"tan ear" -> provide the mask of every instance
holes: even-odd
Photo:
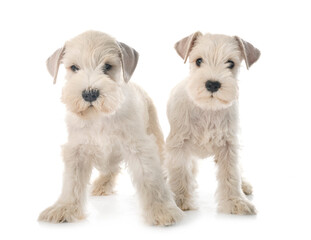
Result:
[[[46,63],[47,64],[47,68],[50,74],[54,79],[53,84],[57,83],[56,82],[57,77],[58,73],[59,66],[61,62],[63,55],[64,55],[65,47],[57,49],[47,60]]]
[[[250,68],[252,64],[256,62],[259,58],[261,53],[260,52],[260,51],[251,44],[249,42],[245,41],[237,36],[235,36],[235,37],[239,44],[240,50],[242,53],[248,70]]]
[[[121,60],[123,75],[124,81],[127,82],[129,81],[137,65],[139,56],[138,52],[136,50],[121,42],[117,42],[121,52]]]
[[[184,38],[177,42],[174,47],[178,54],[184,61],[185,64],[186,62],[188,57],[193,47],[196,40],[199,36],[202,36],[202,33],[198,31],[191,35]]]

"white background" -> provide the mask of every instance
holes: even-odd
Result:
[[[310,185],[311,181],[310,146],[311,63],[310,8],[307,1],[195,1],[120,1],[114,0],[90,1],[12,1],[0,2],[0,59],[1,63],[0,96],[0,139],[1,143],[0,174],[1,193],[0,202],[0,239],[7,239],[135,239],[285,239],[311,239],[310,228],[311,200]],[[241,161],[244,167],[244,174],[254,187],[253,202],[258,210],[258,216],[252,217],[223,215],[216,213],[214,194],[216,188],[215,167],[212,159],[201,160],[198,179],[199,187],[197,193],[198,210],[185,213],[184,220],[172,227],[150,227],[144,223],[135,193],[126,170],[121,173],[116,189],[117,193],[108,197],[90,197],[88,204],[88,218],[80,223],[56,225],[36,222],[39,213],[54,202],[60,193],[63,167],[60,152],[60,145],[66,142],[66,128],[64,122],[65,108],[60,102],[61,89],[65,81],[63,66],[60,72],[57,85],[53,86],[51,77],[46,70],[45,59],[67,40],[89,29],[106,32],[136,49],[141,54],[138,66],[131,80],[142,85],[154,100],[165,136],[170,132],[166,116],[166,104],[171,88],[188,75],[188,64],[184,64],[173,48],[175,42],[195,31],[238,35],[261,50],[261,58],[247,71],[244,63],[240,72]]]

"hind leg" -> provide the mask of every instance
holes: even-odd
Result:
[[[115,181],[118,174],[118,172],[112,172],[106,174],[100,173],[100,176],[93,182],[92,187],[92,195],[95,196],[104,196],[113,194],[114,192]]]
[[[92,195],[95,196],[103,196],[110,195],[114,193],[114,188],[118,174],[120,170],[119,163],[120,163],[122,159],[120,154],[112,153],[104,163],[105,164],[97,164],[96,167],[99,170],[100,174],[98,178],[93,182],[92,187]]]

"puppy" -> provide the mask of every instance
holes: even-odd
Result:
[[[218,167],[218,186],[217,195],[219,212],[234,214],[256,214],[255,208],[247,199],[242,191],[247,195],[252,193],[252,186],[242,180],[238,164],[238,141],[237,137],[238,123],[238,85],[237,74],[242,60],[244,59],[248,68],[259,59],[260,53],[254,46],[238,37],[220,35],[204,34],[197,32],[175,43],[175,49],[185,63],[189,56],[190,68],[190,75],[172,90],[168,104],[167,113],[171,128],[166,144],[167,159],[166,164],[169,174],[169,183],[174,193],[177,205],[183,210],[194,209],[193,197],[196,184],[195,180],[196,170],[196,159],[213,156]]]
[[[176,205],[162,174],[160,158],[163,158],[164,140],[158,121],[156,110],[151,100],[145,92],[138,86],[128,82],[135,69],[138,59],[138,53],[132,48],[103,33],[95,31],[88,31],[65,43],[64,47],[57,50],[47,61],[48,70],[56,82],[59,65],[63,63],[67,71],[66,78],[67,80],[62,92],[62,101],[66,106],[68,111],[66,121],[68,129],[68,141],[63,147],[63,157],[65,168],[62,193],[56,203],[41,213],[38,220],[57,223],[62,222],[70,222],[85,218],[84,210],[86,198],[86,189],[93,167],[99,170],[101,176],[94,182],[92,193],[97,196],[112,194],[116,176],[118,175],[120,162],[125,160],[130,171],[142,205],[144,214],[148,223],[156,225],[171,225],[182,217],[182,212]]]

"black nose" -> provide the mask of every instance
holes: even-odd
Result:
[[[99,90],[95,89],[91,89],[89,90],[85,90],[82,92],[82,96],[84,100],[88,102],[92,102],[96,100],[98,98],[99,94]]]
[[[221,86],[221,83],[217,81],[214,81],[208,80],[205,84],[206,89],[211,92],[214,93],[212,92],[217,92]]]

